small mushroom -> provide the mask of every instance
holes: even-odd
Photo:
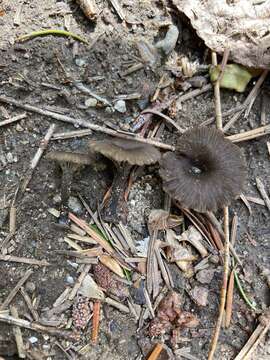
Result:
[[[161,155],[158,149],[151,145],[133,140],[129,140],[117,138],[109,138],[109,139],[98,141],[91,141],[89,145],[91,151],[99,153],[113,161],[116,170],[113,181],[111,191],[111,196],[107,207],[104,212],[104,219],[111,222],[117,222],[121,220],[125,222],[125,210],[124,195],[128,181],[130,172],[133,165],[137,165],[140,166],[152,164],[160,160]]]
[[[46,159],[54,161],[58,164],[61,169],[62,173],[61,186],[61,196],[62,203],[65,207],[67,204],[71,189],[72,182],[74,173],[84,166],[89,165],[94,161],[91,155],[79,153],[60,151],[50,151],[45,157]]]
[[[246,175],[246,166],[240,148],[224,137],[223,133],[219,130],[212,128],[202,127],[198,127],[185,132],[180,138],[175,152],[168,152],[162,157],[161,164],[160,174],[163,180],[163,189],[173,198],[179,201],[182,207],[193,209],[200,212],[214,211],[221,207],[229,205],[232,200],[241,194],[244,186]]]

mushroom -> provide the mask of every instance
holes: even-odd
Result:
[[[161,155],[158,149],[151,145],[133,140],[118,138],[111,138],[99,141],[91,141],[89,144],[90,150],[99,153],[113,161],[116,170],[113,181],[111,190],[111,194],[108,205],[104,212],[104,219],[111,222],[117,222],[121,220],[125,222],[124,195],[128,181],[130,171],[133,165],[136,165],[140,166],[152,164],[160,160]]]
[[[89,165],[93,162],[93,158],[88,154],[77,153],[73,152],[57,151],[50,151],[45,157],[46,159],[54,161],[58,164],[62,171],[61,188],[61,198],[63,206],[67,205],[68,199],[70,194],[73,177],[74,173],[84,166]]]
[[[219,130],[212,128],[202,127],[198,127],[186,131],[179,139],[175,152],[167,152],[162,156],[160,174],[163,180],[163,189],[173,198],[179,201],[182,207],[193,209],[199,212],[214,211],[221,207],[229,205],[232,200],[241,194],[244,186],[246,175],[246,166],[240,148],[224,137],[223,133]]]

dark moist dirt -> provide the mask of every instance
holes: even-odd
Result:
[[[179,27],[180,35],[174,53],[187,54],[191,60],[202,61],[206,53],[201,42],[180,18],[168,1],[122,1],[123,7],[130,20],[138,24],[128,26],[121,22],[108,1],[96,1],[100,11],[96,24],[86,19],[74,1],[43,1],[33,0],[24,2],[12,1],[0,1],[0,7],[4,12],[0,19],[0,94],[43,108],[55,110],[74,117],[83,118],[92,123],[105,126],[108,121],[117,128],[129,130],[131,120],[139,114],[138,100],[126,100],[127,111],[123,114],[99,104],[95,107],[84,109],[84,102],[89,96],[83,94],[71,85],[70,80],[79,79],[96,93],[111,101],[121,94],[139,93],[146,104],[149,95],[153,93],[163,72],[165,59],[154,71],[147,66],[127,76],[119,76],[129,66],[141,60],[135,43],[141,38],[153,43],[164,36],[163,24],[173,21]],[[59,177],[54,165],[42,157],[24,196],[18,206],[17,230],[13,239],[15,248],[11,255],[46,260],[51,263],[51,267],[38,267],[2,261],[0,265],[0,304],[4,300],[28,268],[35,270],[29,280],[35,287],[33,297],[41,296],[38,312],[51,307],[58,296],[79,277],[71,262],[54,251],[68,248],[63,239],[65,233],[55,226],[55,218],[48,213],[49,208],[58,207],[57,196],[60,192]],[[20,180],[27,169],[42,139],[53,120],[33,113],[27,113],[27,118],[13,124],[0,128],[0,242],[8,235],[8,208]],[[261,273],[269,266],[269,213],[264,206],[251,204],[252,212],[251,216],[242,202],[238,200],[230,206],[230,219],[235,213],[240,217],[235,248],[244,263],[244,271],[240,277],[246,292],[256,302],[259,309],[263,309],[270,305],[269,292],[266,280]],[[103,305],[101,327],[98,345],[87,352],[84,359],[141,359],[155,344],[154,340],[145,337],[146,331],[137,332],[137,322],[130,316],[124,315],[114,308]],[[210,264],[216,271],[211,283],[203,286],[208,289],[208,306],[198,307],[188,294],[199,282],[194,278],[187,280],[175,265],[170,265],[176,289],[182,295],[184,311],[190,311],[198,317],[200,324],[196,329],[183,331],[183,338],[189,338],[178,346],[188,346],[192,355],[199,359],[206,359],[212,332],[218,315],[219,295],[222,278],[222,266]],[[150,210],[162,207],[164,197],[157,167],[151,166],[142,171],[131,189],[128,202],[129,213],[127,224],[135,240],[140,240],[148,235],[146,223]],[[233,359],[248,339],[256,325],[256,316],[235,290],[232,324],[228,330],[222,330],[215,359]],[[94,211],[111,184],[113,168],[89,166],[75,176],[71,191],[74,197],[79,192]],[[270,139],[266,137],[240,144],[246,157],[249,175],[245,191],[246,195],[258,197],[255,180],[259,176],[266,188],[270,189],[269,172],[269,156],[266,143]],[[209,92],[184,103],[175,118],[179,125],[186,129],[207,119],[214,114],[213,92]],[[47,359],[65,359],[64,353],[56,346],[53,338],[22,329],[23,339],[30,349],[40,349],[47,355]],[[16,43],[16,37],[36,30],[50,28],[64,28],[64,23],[69,24],[69,30],[88,40],[91,47],[63,37],[39,37],[24,43]],[[49,150],[87,151],[87,142],[92,138],[104,138],[103,134],[96,133],[91,136],[68,140],[50,141]],[[247,119],[241,118],[230,131],[236,133],[260,126],[261,98],[258,97]],[[4,357],[17,353],[11,326],[0,322],[0,355]],[[235,107],[243,101],[253,84],[251,83],[245,94],[222,91],[222,107],[224,111]],[[21,295],[17,294],[12,303],[17,307],[20,317],[27,316],[28,310]],[[4,120],[5,110],[11,117],[20,114],[24,111],[1,103],[0,121]],[[267,359],[270,355],[270,349],[262,342],[253,359]],[[177,135],[171,128],[165,128],[161,141],[173,143]],[[58,132],[74,130],[73,126],[55,121]],[[14,25],[14,15],[21,5],[21,25]],[[89,329],[79,345],[88,344],[90,335]],[[85,218],[84,208],[78,208],[79,217]],[[61,89],[55,89],[45,87],[41,83],[48,83]],[[173,94],[174,88],[163,89],[163,93]],[[269,81],[264,84],[265,92],[269,91]],[[36,343],[30,344],[33,335],[38,339]],[[69,309],[64,315],[68,318],[72,315]],[[9,159],[5,166],[2,159]],[[248,240],[247,231],[253,240]],[[266,112],[268,122],[269,107]],[[93,42],[96,35],[101,35]]]

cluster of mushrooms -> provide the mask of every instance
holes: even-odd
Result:
[[[167,152],[163,154],[154,146],[134,140],[118,138],[110,138],[99,141],[93,141],[89,142],[90,154],[84,154],[54,151],[47,154],[47,159],[54,160],[61,166],[62,172],[62,204],[66,205],[70,192],[73,173],[83,166],[93,164],[96,160],[95,154],[99,154],[111,160],[114,165],[115,173],[111,189],[111,193],[108,203],[104,212],[106,221],[116,222],[122,220],[124,194],[127,186],[131,168],[135,166],[141,166],[153,164],[158,162],[160,166],[160,173],[163,183],[163,189],[173,199],[178,201],[182,208],[187,208],[200,212],[215,211],[221,207],[229,205],[231,201],[241,194],[244,186],[246,175],[246,166],[240,148],[224,137],[223,132],[214,128],[198,127],[189,130],[180,136],[174,152]]]

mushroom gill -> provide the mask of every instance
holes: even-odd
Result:
[[[193,209],[200,212],[214,211],[221,207],[229,205],[233,199],[240,195],[243,190],[246,176],[246,169],[245,162],[239,147],[224,137],[223,133],[219,130],[213,128],[200,127],[187,130],[179,139],[175,152],[168,152],[162,157],[161,164],[160,174],[163,180],[163,189],[173,198],[179,201],[182,207]]]

